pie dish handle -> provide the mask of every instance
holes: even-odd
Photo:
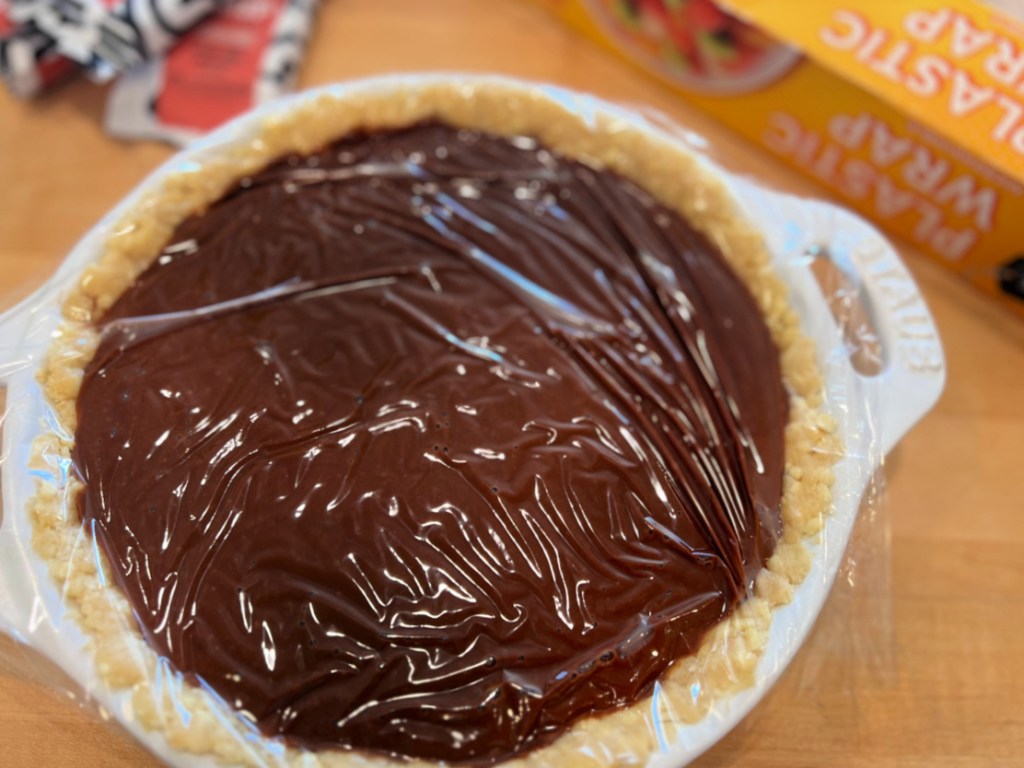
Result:
[[[35,379],[35,375],[59,319],[55,298],[60,290],[56,279],[51,279],[34,293],[0,314],[0,635],[8,635],[24,643],[32,629],[34,577],[24,545],[24,524],[21,501],[34,487],[33,470],[29,469],[32,427],[47,416]]]
[[[14,305],[0,311],[0,388],[10,385],[11,379],[21,371],[36,367],[52,340],[52,333],[60,322],[60,298],[63,290],[82,257],[92,253],[85,246],[91,247],[97,236],[92,235],[77,247],[73,253],[78,255],[77,260],[70,257],[62,263],[50,278],[29,295]]]
[[[26,335],[29,327],[33,308],[40,302],[35,294],[14,306],[0,313],[0,389],[5,388],[10,378],[25,367],[28,362],[22,352]],[[0,414],[0,426],[2,426],[6,408]]]
[[[19,416],[19,409],[14,406],[18,399],[12,391],[12,385],[17,376],[30,364],[22,352],[23,343],[33,302],[32,297],[0,314],[0,635],[21,639],[19,631],[17,583],[22,574],[19,567],[23,558],[17,537],[11,529],[15,524],[12,518],[12,470],[14,442],[13,436]],[[0,652],[0,668],[10,665],[5,654]]]
[[[936,404],[944,387],[946,371],[945,359],[937,328],[919,287],[891,244],[863,220],[841,211],[842,215],[852,218],[865,235],[851,252],[862,300],[873,324],[880,345],[882,369],[875,375],[866,375],[856,371],[870,402],[877,407],[880,455],[887,455],[909,430]]]
[[[860,436],[869,444],[860,446],[878,461],[936,404],[945,383],[945,358],[937,329],[919,288],[891,243],[873,226],[853,213],[834,205],[766,189],[760,183],[732,175],[727,180],[740,205],[764,235],[775,264],[791,289],[791,300],[803,319],[805,332],[815,340],[824,370],[839,365],[846,391],[832,393],[835,403],[855,403],[867,412],[857,428],[871,431]],[[873,366],[857,365],[858,348],[862,355],[866,349]],[[815,261],[827,261],[832,274],[817,271]]]
[[[917,283],[891,243],[876,228],[855,214],[826,203],[812,202],[811,213],[828,221],[832,237],[805,247],[805,258],[827,260],[840,276],[830,283],[817,278],[817,287],[828,308],[828,315],[839,343],[833,349],[846,350],[846,361],[860,390],[860,398],[868,411],[869,428],[874,430],[872,452],[879,459],[889,453],[902,438],[937,403],[945,383],[945,357],[936,325]]]

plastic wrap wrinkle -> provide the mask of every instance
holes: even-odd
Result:
[[[608,344],[609,308],[623,302],[609,271],[583,270],[578,286],[596,287],[597,302],[574,296],[569,304],[547,286],[552,278],[546,260],[566,247],[566,240],[596,249],[595,244],[616,246],[615,237],[586,241],[587,231],[558,218],[571,209],[556,196],[553,204],[527,182],[511,184],[510,210],[534,226],[537,219],[557,220],[568,228],[561,236],[539,227],[527,258],[537,258],[535,269],[506,269],[492,255],[506,228],[487,229],[493,218],[480,212],[493,181],[465,172],[446,189],[425,188],[417,194],[423,201],[389,208],[373,197],[364,208],[353,208],[352,235],[365,236],[369,219],[387,224],[373,236],[388,235],[401,244],[377,254],[385,261],[398,258],[404,249],[436,247],[494,287],[493,302],[469,305],[492,323],[491,333],[466,334],[460,324],[424,311],[405,293],[428,299],[453,290],[461,273],[431,262],[426,269],[376,262],[344,279],[246,274],[244,270],[226,271],[231,279],[258,278],[259,288],[244,287],[231,296],[200,298],[194,305],[180,306],[171,301],[157,310],[111,312],[103,343],[109,346],[124,342],[129,351],[169,339],[189,337],[192,346],[178,350],[181,361],[202,365],[204,351],[213,361],[200,385],[214,391],[231,368],[231,356],[218,356],[222,339],[211,331],[241,315],[256,314],[268,320],[295,305],[317,322],[325,317],[316,307],[353,302],[362,312],[353,312],[353,323],[374,326],[375,314],[385,311],[375,301],[386,297],[390,311],[403,320],[385,341],[393,345],[413,337],[431,345],[438,353],[410,375],[426,381],[452,368],[480,371],[496,394],[490,401],[505,414],[516,398],[527,399],[566,382],[551,376],[543,356],[548,354],[604,398],[590,397],[587,403],[603,413],[603,419],[574,420],[575,414],[555,419],[528,419],[517,413],[523,432],[541,456],[558,455],[559,448],[592,450],[610,473],[596,475],[605,480],[630,460],[677,452],[691,475],[714,472],[657,436],[650,415],[663,416],[677,391],[670,389],[678,380],[665,373],[664,359],[654,364],[636,349]],[[146,689],[147,648],[125,639],[122,654],[132,662],[109,667],[109,656],[97,656],[98,667],[91,664],[76,617],[81,601],[109,601],[112,611],[85,611],[91,622],[110,614],[131,634],[131,618],[115,593],[93,595],[81,582],[59,580],[56,589],[50,585],[46,566],[32,550],[46,549],[51,562],[65,556],[68,574],[93,570],[103,579],[103,555],[81,551],[90,538],[80,531],[73,549],[60,556],[64,544],[53,536],[61,521],[41,515],[37,505],[34,515],[54,526],[53,531],[35,531],[48,539],[29,543],[31,527],[23,506],[32,494],[32,472],[52,477],[58,514],[72,520],[79,512],[72,503],[75,484],[67,485],[68,466],[58,440],[31,459],[29,447],[41,426],[47,424],[60,429],[52,411],[47,411],[33,378],[51,338],[57,315],[55,298],[72,284],[80,270],[96,259],[121,213],[117,212],[87,238],[39,299],[4,317],[0,325],[1,377],[9,380],[13,397],[8,400],[2,463],[5,513],[0,526],[0,545],[6,555],[0,565],[0,609],[6,630],[43,651],[74,675],[75,681],[152,749],[174,764],[197,764],[180,749],[217,756],[219,760],[243,764],[294,763],[301,754],[284,743],[258,739],[248,720],[260,720],[261,712],[247,710],[212,681],[180,672],[173,653],[187,653],[186,634],[194,632],[212,603],[196,596],[220,589],[228,596],[231,609],[221,620],[233,622],[261,696],[273,685],[271,667],[280,671],[309,657],[334,655],[324,618],[333,607],[324,590],[308,590],[310,579],[259,579],[254,588],[247,583],[239,593],[236,585],[171,578],[146,584],[160,555],[145,557],[140,547],[126,547],[109,572],[127,591],[145,591],[151,613],[140,618],[157,649],[165,639],[172,648]],[[725,656],[703,651],[692,663],[714,677],[713,667],[737,665],[725,676],[753,686],[726,697],[697,683],[685,692],[669,682],[663,687],[653,666],[630,681],[637,692],[652,692],[652,697],[640,706],[647,712],[634,722],[610,717],[580,724],[566,739],[581,759],[604,763],[647,761],[652,765],[675,765],[693,758],[742,718],[778,676],[805,637],[835,575],[856,511],[856,502],[883,450],[933,403],[942,382],[902,369],[892,310],[888,310],[869,274],[863,285],[885,354],[885,370],[873,382],[850,370],[843,339],[805,266],[808,245],[836,242],[835,252],[845,271],[865,276],[865,268],[899,267],[898,259],[868,226],[831,208],[760,191],[751,183],[729,181],[749,215],[763,231],[808,332],[814,336],[826,381],[825,404],[838,423],[846,449],[836,465],[835,510],[830,518],[816,522],[821,538],[808,544],[806,559],[792,558],[784,569],[764,570],[755,590],[764,599],[742,602],[728,622],[717,625],[705,645],[732,650]],[[429,443],[429,450],[414,452],[412,463],[400,452],[388,451],[376,461],[361,455],[357,482],[365,482],[398,466],[405,482],[413,479],[420,459],[426,473],[443,472],[454,477],[459,466],[469,466],[488,479],[466,492],[466,497],[509,519],[526,506],[562,515],[569,521],[581,520],[579,495],[557,492],[566,486],[562,473],[551,471],[538,482],[501,483],[489,480],[488,471],[507,462],[511,452],[488,434],[479,439],[460,441],[456,425],[478,429],[487,414],[479,403],[453,396],[451,389],[439,386],[434,403],[423,397],[387,397],[351,383],[341,389],[351,411],[327,416],[296,392],[277,344],[254,344],[246,369],[280,375],[278,425],[299,430],[301,439],[280,444],[281,454],[290,458],[290,476],[313,472],[328,444],[335,455],[352,454],[367,437],[384,445],[406,436]],[[411,508],[402,492],[374,493],[364,499],[363,509],[370,509],[371,530],[355,531],[367,545],[348,561],[352,601],[379,609],[365,614],[377,620],[405,594],[440,595],[456,600],[466,588],[498,586],[506,554],[553,576],[549,581],[560,588],[531,596],[552,602],[552,627],[585,626],[591,604],[575,589],[585,583],[561,562],[545,560],[544,553],[555,551],[551,530],[544,527],[541,516],[519,515],[521,536],[508,536],[503,550],[489,534],[466,539],[467,549],[434,550],[446,573],[430,582],[400,543],[386,533],[389,521],[409,521]],[[621,531],[659,542],[657,558],[645,549],[640,557],[622,563],[622,569],[648,567],[660,557],[690,564],[710,564],[723,579],[723,588],[710,593],[694,592],[691,605],[676,604],[678,615],[706,600],[726,610],[744,597],[762,561],[771,553],[778,530],[769,505],[739,523],[755,527],[762,538],[746,553],[723,553],[706,541],[696,548],[686,536],[675,537],[674,520],[656,510],[667,508],[657,489],[675,503],[680,497],[665,476],[652,471],[636,478],[639,500],[628,495]],[[349,171],[311,167],[298,157],[277,167],[275,183],[286,207],[312,187],[315,194],[339,184],[362,183],[370,172],[385,184],[423,185],[422,164],[405,156]],[[258,147],[275,138],[251,131],[261,118],[255,116],[223,130],[158,174],[173,181],[186,165],[201,171],[210,158],[229,153],[232,146]],[[219,418],[210,417],[201,448],[225,463],[235,462],[239,474],[252,471],[245,459],[244,440],[235,440],[247,419],[229,403],[218,401]],[[278,563],[292,556],[281,536],[295,520],[304,521],[317,494],[291,489],[285,522],[271,529],[271,546],[259,554],[264,574],[278,574]],[[620,662],[614,651],[646,646],[643,631],[662,617],[651,616],[624,627],[615,640],[604,645],[595,663],[593,646],[576,656],[585,664],[584,679]],[[532,90],[585,115],[595,131],[609,114],[625,126],[642,122],[634,116],[610,105],[546,86]],[[523,692],[538,678],[523,681],[502,665],[511,651],[484,634],[471,650],[484,665],[469,671],[484,680],[500,671],[504,684]],[[301,597],[286,636],[260,615],[260,590],[266,594],[290,590]],[[173,406],[182,387],[152,387],[130,396],[127,403],[111,403],[107,425],[122,426],[121,409]],[[732,433],[733,472],[757,476],[757,463],[770,464],[760,450],[756,430]],[[424,530],[407,530],[408,540],[436,546],[430,534],[445,527],[464,532],[463,507],[447,498],[428,511],[440,524]],[[501,343],[519,322],[524,332],[535,318],[543,318],[541,338],[559,341],[536,356],[518,353],[515,345]],[[647,343],[647,353],[663,351],[661,331],[671,339],[671,323],[663,326],[649,307],[626,304],[643,332],[653,332],[655,343]],[[189,477],[181,490],[225,498],[253,493],[252,484],[242,489],[212,482],[201,472]],[[646,288],[656,307],[681,306],[675,298],[663,301],[657,289],[668,286],[656,260],[638,259],[631,267],[653,279]],[[388,633],[404,635],[440,633],[431,623],[443,614],[408,614],[387,628]],[[158,259],[169,269],[186,262],[200,239],[178,232]],[[397,81],[383,80],[322,90],[319,98],[338,99],[395,89]],[[209,516],[196,522],[227,534],[216,539],[230,542],[242,523],[210,505],[199,505]],[[170,434],[157,446],[164,429],[137,442],[155,459],[170,451],[179,436]],[[514,613],[492,610],[486,615],[533,638],[536,629]],[[790,526],[776,548],[792,556],[795,541],[815,530],[813,521],[803,521],[796,531]],[[613,213],[592,223],[605,236],[619,228],[631,212],[613,204]],[[654,742],[653,752],[637,752],[639,732],[627,737],[616,724],[635,722],[634,730],[649,731]],[[223,239],[230,249],[233,240],[259,240],[252,230],[229,221]],[[719,364],[712,347],[711,366],[694,365],[692,385],[729,367]],[[305,108],[317,96],[303,96],[264,111],[271,116]],[[360,561],[372,552],[396,566],[372,575]],[[722,424],[692,411],[684,412],[692,429],[720,428]],[[577,552],[580,562],[602,574],[613,569],[589,551]],[[409,669],[400,662],[381,672],[386,680],[409,683]],[[613,426],[647,418],[643,439],[632,442],[630,429],[616,431]],[[736,527],[727,503],[719,501],[712,517],[723,527]],[[635,188],[625,194],[638,209],[658,207]],[[280,242],[257,242],[257,248],[288,250],[289,239],[300,232],[285,232]],[[187,535],[180,529],[156,525],[155,531],[169,532],[168,551]],[[424,656],[424,670],[441,661],[466,661],[470,654],[450,653],[447,659]],[[759,636],[766,604],[774,607],[769,637]],[[229,374],[238,390],[255,387],[254,376]],[[564,672],[571,681],[571,665],[562,663],[543,670],[549,680]],[[537,150],[525,136],[509,140],[515,150],[530,153]],[[615,395],[640,385],[642,406]],[[488,79],[464,78],[466,99]],[[299,345],[314,345],[318,338],[303,338],[297,322],[290,333]],[[100,543],[105,540],[103,514],[91,518]],[[300,698],[306,693],[302,679],[284,694]],[[705,358],[699,344],[687,352],[694,363]],[[598,601],[600,610],[622,609],[622,602]],[[470,609],[457,617],[467,627],[477,618]],[[464,570],[468,561],[492,578],[486,579]],[[733,652],[747,644],[755,665]],[[318,759],[325,765],[346,764],[323,752]],[[411,206],[413,217],[397,227],[395,216],[406,212]],[[511,304],[520,313],[510,320],[500,309]],[[335,393],[325,387],[314,396],[335,401]],[[210,696],[208,705],[196,697],[196,683]],[[160,721],[167,737],[145,732]],[[311,542],[320,552],[330,547],[326,537]],[[381,598],[380,586],[393,591],[390,606]],[[893,426],[881,427],[879,413],[891,415]],[[243,717],[234,721],[227,710],[243,707]],[[367,416],[363,429],[356,429],[354,415]],[[115,359],[101,352],[93,367]],[[253,423],[258,426],[269,421],[270,408]],[[224,657],[235,649],[214,647],[211,651]],[[370,630],[363,639],[370,648],[377,639]],[[448,496],[449,486],[438,483],[439,498]],[[285,720],[298,710],[282,707],[280,713]],[[353,486],[352,473],[334,481]],[[250,175],[239,187],[253,186],[258,177]],[[324,629],[312,647],[312,628]],[[873,555],[888,556],[885,541]],[[235,561],[241,572],[249,568],[244,558]],[[538,173],[543,185],[555,183],[551,177]],[[332,327],[329,332],[341,339],[344,329]],[[521,249],[519,237],[503,244]],[[164,371],[169,377],[180,373],[171,365]],[[732,496],[727,479],[722,501]],[[730,403],[718,415],[729,420]],[[580,476],[595,472],[590,466],[580,468]],[[353,641],[353,658],[359,655],[360,645]],[[525,753],[526,761],[546,750]],[[127,697],[113,692],[130,686]],[[424,77],[420,82],[427,88],[435,81]],[[488,248],[476,244],[479,238],[488,239]],[[715,450],[714,461],[722,461],[722,451]],[[364,349],[367,359],[380,350]],[[333,500],[323,493],[324,509]],[[213,555],[215,564],[222,556],[223,548]],[[85,626],[86,634],[96,632],[96,626]],[[491,79],[504,88],[509,81]],[[490,640],[492,648],[477,647]],[[36,504],[50,492],[43,490]],[[214,205],[206,215],[217,215]],[[41,460],[46,467],[32,469]],[[941,372],[941,348],[937,353]]]
[[[391,133],[355,135],[308,157],[293,156],[242,182],[219,203],[182,223],[156,261],[103,317],[103,338],[79,394],[75,460],[86,486],[82,506],[150,638],[182,670],[204,681],[269,731],[312,746],[342,745],[451,760],[496,760],[549,739],[579,715],[636,700],[674,659],[696,649],[704,633],[746,595],[778,536],[786,401],[774,348],[752,299],[708,242],[674,214],[622,179],[558,157],[526,137],[509,140],[429,124]]]

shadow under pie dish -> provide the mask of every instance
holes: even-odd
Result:
[[[838,452],[810,342],[804,338],[758,233],[742,218],[714,173],[679,146],[603,113],[583,113],[527,84],[439,79],[307,99],[263,121],[253,137],[179,170],[134,204],[65,303],[65,324],[40,379],[68,436],[40,448],[64,453],[73,465],[72,503],[43,486],[33,502],[36,550],[48,561],[92,643],[100,675],[111,688],[131,690],[133,716],[181,750],[234,763],[348,764],[362,761],[557,764],[641,762],[658,750],[660,726],[699,719],[717,699],[750,683],[775,606],[785,602],[808,568],[802,539],[817,530],[830,503],[831,464]],[[77,547],[83,530],[96,547]]]

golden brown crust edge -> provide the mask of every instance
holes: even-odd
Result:
[[[709,633],[698,653],[675,663],[661,680],[657,706],[661,730],[671,742],[675,725],[699,721],[717,699],[749,686],[767,642],[772,608],[787,603],[811,564],[803,541],[819,532],[831,503],[832,465],[841,450],[832,420],[822,411],[822,383],[812,343],[802,333],[759,233],[741,217],[722,182],[679,146],[602,112],[582,115],[567,108],[538,87],[501,81],[453,80],[320,95],[268,119],[253,139],[215,154],[197,166],[171,173],[158,188],[147,191],[114,229],[99,260],[87,268],[65,302],[64,323],[38,378],[68,436],[76,427],[75,401],[83,372],[97,344],[90,322],[110,306],[158,254],[179,222],[216,201],[234,181],[288,152],[310,152],[354,129],[399,127],[429,118],[501,135],[532,135],[553,150],[624,175],[679,212],[717,244],[754,295],[780,352],[783,377],[791,393],[782,506],[783,536],[756,584],[755,594]],[[127,692],[128,716],[146,729],[161,731],[172,748],[240,765],[285,764],[306,766],[425,765],[344,751],[308,753],[260,738],[239,718],[223,718],[224,709],[208,693],[181,680],[143,641],[124,596],[106,585],[105,562],[76,518],[74,479],[61,489],[42,482],[30,503],[35,551],[46,561],[74,618],[89,638],[100,679],[113,690]],[[639,762],[659,750],[650,699],[614,712],[581,720],[554,743],[506,763],[511,766],[614,765]],[[52,463],[70,458],[71,438],[48,434],[36,440],[36,461]]]

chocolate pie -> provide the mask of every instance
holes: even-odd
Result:
[[[814,532],[829,504],[831,427],[819,410],[821,379],[759,238],[739,216],[716,178],[680,148],[610,116],[580,114],[527,86],[452,82],[309,100],[267,123],[252,141],[175,175],[130,212],[65,305],[66,324],[40,380],[69,436],[57,448],[73,467],[67,496],[43,486],[34,504],[37,550],[50,564],[93,643],[101,676],[113,689],[132,689],[133,715],[180,749],[247,764],[272,759],[340,764],[361,759],[486,764],[518,759],[537,764],[643,758],[658,745],[650,724],[655,689],[660,725],[697,720],[714,700],[750,682],[771,616],[807,570],[802,538]]]

